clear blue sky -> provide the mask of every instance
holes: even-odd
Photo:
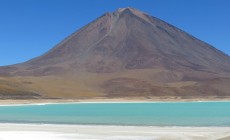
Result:
[[[8,65],[26,61],[42,54],[49,50],[66,37],[75,31],[103,14],[103,13],[115,11],[117,8],[130,6],[148,13],[165,21],[171,24],[214,46],[218,49],[230,55],[230,0],[0,0],[0,65]]]

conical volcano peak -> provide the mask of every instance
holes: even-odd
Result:
[[[136,10],[137,12],[137,9],[131,7],[128,7],[124,8],[120,8],[116,11],[121,12],[122,12],[126,10],[129,11],[135,11]]]
[[[122,13],[127,12],[137,15],[145,15],[147,14],[141,11],[131,7],[126,7],[128,8],[120,8],[115,12]]]
[[[0,67],[0,78],[3,76],[10,79],[5,81],[0,79],[0,98],[19,98],[19,96],[24,99],[29,98],[67,98],[71,99],[75,97],[75,99],[100,97],[104,98],[125,97],[133,97],[150,98],[151,96],[168,97],[178,99],[197,98],[209,96],[212,97],[223,97],[230,96],[230,57],[219,51],[210,45],[167,23],[146,13],[132,8],[128,7],[126,8],[121,8],[113,12],[106,13],[72,34],[45,54],[29,61],[28,62],[6,67]]]
[[[211,46],[195,38],[188,34],[169,24],[157,18],[154,18],[150,15],[130,7],[125,8],[120,8],[114,12],[105,14],[91,23],[74,33],[45,54],[37,58],[31,60],[21,65],[26,65],[25,72],[17,71],[14,73],[21,74],[35,73],[38,75],[47,75],[42,71],[52,71],[47,73],[56,74],[65,71],[79,71],[81,70],[94,73],[110,73],[130,69],[159,69],[181,71],[191,70],[201,72],[199,71],[224,72],[229,73],[230,65],[230,59],[225,55]]]
[[[150,15],[146,13],[131,7],[126,7],[128,8],[120,8],[116,11],[113,13],[117,14],[118,12],[119,15],[126,14],[130,16],[135,16],[140,18],[148,22],[152,22],[149,20],[149,17],[152,17]]]

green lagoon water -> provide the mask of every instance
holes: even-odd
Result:
[[[159,126],[230,126],[230,102],[180,102],[176,103],[82,103],[60,104],[32,105],[8,106],[0,106],[0,123],[40,123],[63,124],[73,124],[106,125],[136,125]]]

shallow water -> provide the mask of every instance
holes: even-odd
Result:
[[[37,123],[72,124],[88,124],[111,125],[138,125],[161,126],[230,126],[230,102],[178,102],[174,103],[84,103],[58,104],[36,105],[7,106],[0,106],[0,122],[25,123]]]

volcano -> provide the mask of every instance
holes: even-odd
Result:
[[[114,12],[105,14],[74,33],[65,39],[45,54],[24,63],[8,66],[0,67],[0,98],[4,99],[51,98],[71,99],[74,98],[120,98],[124,97],[149,98],[156,98],[154,97],[166,98],[170,97],[177,98],[210,98],[208,97],[221,98],[230,96],[230,57],[212,46],[165,22],[133,8],[121,8]]]

